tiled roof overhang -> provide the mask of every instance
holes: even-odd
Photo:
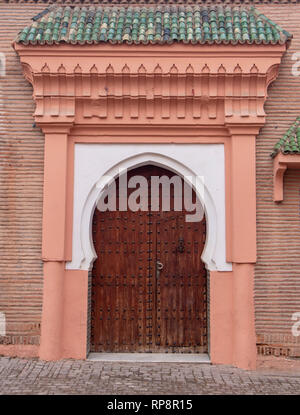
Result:
[[[287,169],[300,169],[300,116],[295,121],[289,128],[284,135],[276,144],[273,149],[271,156],[274,159],[273,164],[273,198],[275,202],[281,202],[283,199],[283,178],[285,173]]]
[[[278,153],[287,154],[300,154],[300,117],[297,117],[297,118],[293,124],[291,125],[282,138],[278,141],[274,147],[272,154],[271,152],[271,157],[275,157]]]
[[[49,7],[33,18],[34,22],[22,30],[15,41],[24,44],[58,44],[62,43],[79,44],[115,43],[140,44],[170,44],[175,42],[197,44],[284,44],[293,36],[259,12],[254,8],[225,6],[220,5],[214,6],[198,5],[194,6],[184,5],[157,5],[145,7],[102,6],[60,7]]]

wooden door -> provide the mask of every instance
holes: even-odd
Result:
[[[207,351],[206,282],[206,273],[201,257],[205,240],[205,218],[200,222],[186,222],[185,217],[187,211],[174,211],[174,193],[171,185],[171,211],[163,211],[160,191],[158,211],[151,211],[151,176],[173,176],[173,172],[154,166],[145,166],[129,171],[128,180],[135,175],[145,176],[148,183],[148,211],[120,211],[118,197],[117,202],[117,210],[102,212],[96,209],[93,222],[93,240],[97,256],[92,273],[92,311],[91,350],[99,352],[194,352],[202,353]],[[119,193],[119,181],[117,181],[117,196]],[[128,189],[128,195],[136,189]]]

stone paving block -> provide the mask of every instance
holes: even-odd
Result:
[[[300,372],[286,374],[263,371],[244,371],[236,368],[225,366],[201,365],[198,368],[195,364],[157,363],[148,364],[140,363],[111,363],[65,360],[57,362],[45,362],[34,359],[24,359],[0,357],[0,394],[14,395],[19,394],[47,394],[51,395],[60,394],[68,395],[75,394],[116,395],[139,394],[143,395],[152,394],[190,395],[247,394],[253,395],[276,394],[300,394]]]

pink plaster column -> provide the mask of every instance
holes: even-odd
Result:
[[[39,354],[40,358],[44,360],[58,360],[62,358],[62,346],[63,324],[63,317],[64,311],[63,307],[64,287],[64,271],[65,263],[57,261],[44,262],[44,275],[43,298],[42,326],[41,329],[41,340]]]
[[[256,135],[259,132],[257,127],[246,126],[234,127],[229,128],[231,135],[231,149],[230,172],[230,198],[231,220],[231,257],[228,261],[239,263],[256,263],[256,155],[255,151]]]
[[[233,264],[233,365],[243,369],[253,370],[256,366],[256,347],[255,324],[254,295],[254,264]]]
[[[68,142],[68,137],[69,127],[55,125],[50,127],[42,127],[45,134],[44,174],[43,211],[43,229],[42,252],[43,259],[47,261],[51,260],[58,261],[65,260],[66,228],[66,210],[67,188],[67,176]]]
[[[65,250],[66,242],[66,210],[67,202],[68,138],[69,126],[57,124],[48,126],[42,125],[45,136],[44,175],[43,223],[42,257],[44,262],[43,308],[42,313],[41,341],[39,354],[41,359],[50,360],[56,360],[62,358],[63,352],[64,297],[64,287],[66,254]]]
[[[210,293],[209,297],[210,305],[210,357],[212,364],[222,364],[233,365],[233,345],[234,337],[233,314],[233,272],[210,271]]]
[[[230,196],[231,222],[230,230],[231,238],[230,260],[233,264],[232,283],[232,364],[243,369],[254,369],[256,365],[256,347],[255,324],[254,295],[254,265],[256,261],[256,157],[255,150],[256,136],[259,130],[258,126],[235,125],[228,127],[231,135],[230,174]]]

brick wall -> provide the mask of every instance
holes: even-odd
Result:
[[[46,6],[28,5],[0,4],[0,51],[6,54],[6,76],[0,79],[0,97],[2,101],[0,107],[0,169],[0,311],[6,313],[7,332],[5,337],[0,337],[0,343],[13,344],[35,344],[39,342],[42,295],[41,229],[42,225],[43,155],[44,140],[40,131],[33,127],[33,116],[34,106],[32,98],[32,88],[23,76],[18,58],[11,46],[12,41],[20,29],[30,22],[30,18]]]
[[[11,43],[20,29],[30,22],[30,18],[45,8],[45,4],[17,3],[0,1],[0,52],[6,53],[7,63],[7,76],[0,80],[0,96],[5,97],[0,104],[0,151],[2,155],[0,162],[1,169],[0,180],[0,311],[6,313],[7,325],[7,337],[0,337],[0,343],[15,344],[37,344],[39,340],[42,300],[42,272],[41,249],[43,162],[43,137],[39,129],[33,127],[34,121],[32,116],[34,109],[31,87],[23,77],[17,56],[11,47]],[[292,314],[300,309],[300,172],[290,171],[285,176],[285,201],[278,206],[272,202],[272,161],[269,155],[273,145],[300,113],[300,79],[292,76],[291,68],[294,62],[291,58],[293,52],[300,51],[300,5],[293,1],[289,4],[260,4],[256,6],[270,18],[279,23],[294,35],[292,44],[282,63],[279,76],[269,89],[269,98],[266,104],[267,122],[257,140],[257,215],[258,257],[255,276],[255,291],[256,325],[259,353],[280,355],[278,354],[300,355],[300,339],[291,335]]]
[[[267,121],[257,140],[257,241],[258,257],[255,275],[255,291],[256,325],[258,348],[260,353],[279,355],[283,354],[300,356],[300,337],[293,337],[291,330],[293,321],[291,319],[293,313],[300,310],[300,171],[288,171],[285,176],[284,185],[284,201],[280,204],[275,204],[272,200],[273,185],[272,174],[272,160],[269,155],[275,142],[282,136],[290,125],[300,113],[300,77],[292,76],[292,67],[295,62],[292,58],[293,52],[300,52],[300,4],[261,5],[259,9],[271,19],[277,22],[294,36],[292,43],[282,61],[278,78],[269,88],[269,97],[265,106]]]

